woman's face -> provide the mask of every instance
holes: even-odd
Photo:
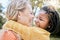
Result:
[[[35,23],[36,25],[37,26],[41,28],[46,29],[49,24],[49,22],[48,13],[47,15],[45,11],[40,11],[42,12],[38,12],[40,13],[36,15]]]
[[[18,18],[18,22],[28,26],[31,26],[32,21],[34,17],[33,12],[32,14],[32,9],[31,5],[28,4],[24,10],[20,12],[19,13]]]

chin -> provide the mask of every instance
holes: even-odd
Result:
[[[38,25],[36,25],[36,27],[41,27]]]

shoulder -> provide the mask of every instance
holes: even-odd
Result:
[[[50,33],[47,31],[41,28],[37,27],[30,27],[31,31],[32,32],[33,32],[40,35],[50,36]]]
[[[7,30],[2,30],[4,31],[0,33],[2,34],[0,38],[2,40],[18,40],[17,36],[13,31]]]

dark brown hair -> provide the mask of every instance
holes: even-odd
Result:
[[[40,9],[46,11],[46,14],[50,15],[47,17],[49,17],[49,21],[50,25],[49,24],[50,28],[45,29],[51,33],[51,34],[55,34],[59,33],[60,29],[59,24],[60,20],[59,22],[59,15],[57,11],[51,6],[45,6]]]

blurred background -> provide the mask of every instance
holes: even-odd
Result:
[[[60,0],[30,0],[31,2],[34,14],[38,12],[38,9],[39,11],[41,7],[44,6],[49,5],[53,5],[58,12],[60,16]],[[8,4],[13,0],[0,0],[0,29],[2,29],[2,25],[6,22],[6,18],[5,15],[7,8]],[[58,39],[58,36],[53,35],[56,37],[51,37],[51,40],[60,40],[60,36]]]

